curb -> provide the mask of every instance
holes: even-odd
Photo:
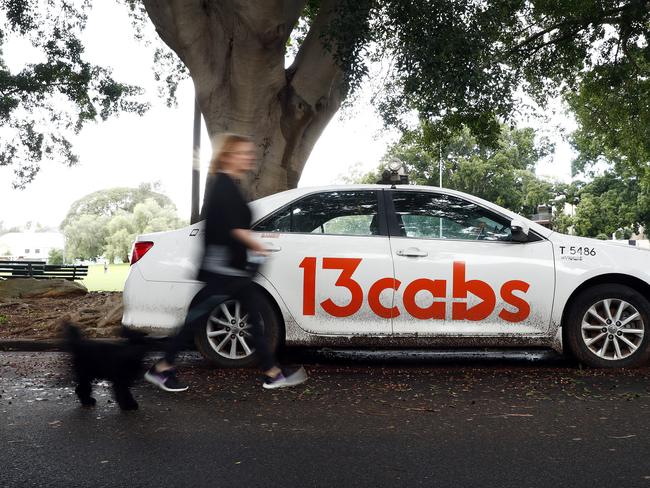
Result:
[[[60,351],[64,350],[62,341],[58,340],[44,339],[36,339],[21,338],[17,339],[0,339],[0,351],[23,351],[27,352],[44,351]]]
[[[53,339],[40,339],[18,338],[16,339],[0,339],[0,351],[28,352],[51,351],[65,351],[63,340]],[[164,338],[152,338],[146,341],[150,351],[158,351],[162,349]],[[121,339],[118,337],[114,338],[102,338],[90,339],[94,341],[110,343]]]

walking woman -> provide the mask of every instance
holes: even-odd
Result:
[[[178,333],[168,341],[164,357],[150,368],[145,375],[146,380],[166,391],[184,391],[189,387],[178,378],[174,364],[177,353],[189,342],[197,328],[205,325],[215,307],[228,298],[237,298],[248,315],[253,341],[265,379],[262,387],[269,389],[293,386],[306,381],[307,375],[302,367],[294,371],[280,368],[266,338],[256,302],[255,290],[251,274],[247,269],[249,255],[259,258],[268,254],[262,245],[250,232],[251,212],[238,186],[237,182],[255,167],[256,156],[254,143],[247,137],[235,134],[222,134],[215,145],[215,152],[210,164],[209,178],[203,210],[205,216],[204,253],[198,277],[205,285],[191,302],[184,324]]]

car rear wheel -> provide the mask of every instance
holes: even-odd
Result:
[[[255,365],[258,361],[254,345],[248,313],[243,307],[238,300],[230,299],[215,307],[205,325],[198,330],[195,335],[195,341],[197,348],[202,355],[214,364],[221,367],[249,367]],[[272,351],[276,351],[279,343],[280,330],[279,321],[273,308],[266,297],[260,296],[257,302],[264,331]]]
[[[621,367],[636,367],[646,364],[650,356],[650,302],[639,293],[626,285],[610,284],[594,286],[582,292],[574,302],[568,316],[566,336],[571,350],[578,360],[592,367],[612,368]]]

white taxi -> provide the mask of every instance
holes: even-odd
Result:
[[[271,253],[256,279],[265,329],[274,346],[405,348],[549,348],[572,353],[581,361],[594,367],[630,367],[645,364],[650,356],[650,251],[556,233],[494,204],[468,194],[426,186],[350,185],[289,190],[251,202],[254,218],[253,230]],[[124,325],[169,334],[182,323],[190,301],[203,284],[194,280],[202,246],[202,223],[181,229],[139,236],[134,245],[132,263],[124,291]],[[196,336],[197,347],[205,357],[222,366],[247,366],[255,362],[245,311],[232,299],[218,305]]]

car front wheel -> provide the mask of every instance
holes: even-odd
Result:
[[[214,364],[221,367],[250,367],[259,362],[255,350],[249,315],[238,300],[229,299],[214,308],[205,325],[196,331],[195,342],[198,350],[203,356]],[[260,296],[257,302],[265,335],[269,343],[270,349],[275,352],[278,346],[280,331],[279,323],[273,308],[266,298]]]
[[[619,367],[635,367],[644,365],[650,357],[650,303],[637,291],[625,285],[613,284],[604,284],[592,287],[582,292],[574,302],[568,316],[566,336],[571,350],[578,360],[592,367],[612,368]]]

